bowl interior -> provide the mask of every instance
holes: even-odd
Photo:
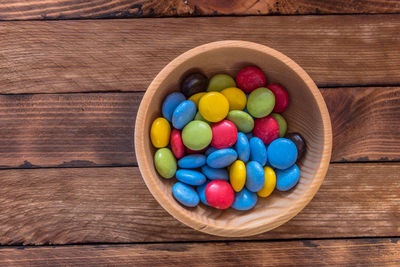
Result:
[[[225,236],[243,236],[257,234],[274,228],[287,221],[298,213],[311,199],[318,189],[326,173],[330,158],[331,148],[331,133],[329,116],[324,102],[321,95],[312,80],[300,67],[287,57],[276,51],[264,46],[252,43],[236,41],[226,41],[205,45],[191,50],[181,55],[164,68],[154,80],[147,91],[140,107],[135,129],[135,138],[136,154],[143,177],[147,185],[154,196],[165,209],[178,219],[191,227],[208,233]],[[288,108],[283,114],[288,123],[288,132],[300,132],[304,137],[307,144],[307,151],[299,166],[301,170],[301,177],[297,186],[288,192],[280,192],[276,190],[267,198],[259,198],[256,207],[249,211],[236,211],[232,209],[220,211],[201,204],[194,208],[187,208],[182,206],[173,199],[171,192],[172,185],[176,182],[175,178],[169,180],[161,178],[156,172],[153,163],[153,157],[155,150],[150,143],[149,132],[152,121],[161,114],[162,101],[171,92],[178,91],[181,77],[193,71],[200,70],[209,77],[217,73],[226,73],[234,77],[242,67],[254,65],[262,69],[266,74],[268,83],[278,83],[282,85],[289,91],[290,103]]]

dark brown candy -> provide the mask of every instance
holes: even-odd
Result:
[[[206,91],[206,90],[208,86],[208,80],[206,76],[200,73],[194,73],[189,75],[184,78],[181,84],[181,92],[188,98],[193,95],[200,92]]]
[[[304,138],[298,133],[287,133],[284,137],[292,141],[296,146],[298,151],[298,155],[297,160],[302,160],[300,159],[304,156],[306,149],[306,144]]]

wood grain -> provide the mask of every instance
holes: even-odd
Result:
[[[150,194],[140,176],[138,168],[69,168],[18,170],[0,170],[0,243],[4,245],[8,244],[61,244],[98,242],[142,242],[230,240],[214,236],[210,236],[186,227],[163,210]],[[400,171],[400,164],[388,163],[374,164],[332,164],[319,191],[307,207],[293,219],[284,225],[270,232],[250,238],[263,240],[268,239],[318,238],[373,236],[397,236],[400,228],[400,182],[398,175]]]
[[[207,243],[140,244],[130,245],[98,245],[47,247],[4,248],[0,250],[0,264],[4,266],[74,266],[78,265],[91,266],[168,266],[173,265],[188,266],[293,266],[395,266],[400,264],[400,243],[397,238],[378,238],[376,239],[330,240],[315,240],[272,242],[241,242]]]
[[[333,142],[332,161],[338,162],[355,161],[375,161],[400,160],[400,139],[396,138],[400,135],[400,88],[395,87],[375,88],[334,88],[321,90],[330,113],[333,131]]]
[[[363,14],[386,13],[400,13],[400,5],[398,1],[390,0],[374,0],[362,1],[352,0],[348,1],[344,0],[329,1],[303,0],[265,0],[261,1],[253,0],[249,1],[245,0],[222,1],[204,0],[166,0],[162,1],[150,0],[122,0],[104,1],[98,0],[88,1],[74,0],[70,1],[64,0],[47,1],[47,2],[3,0],[0,6],[0,20],[28,20],[33,19],[37,20],[56,19],[111,18],[167,17],[172,16],[196,16],[239,15],[315,14]]]
[[[141,97],[141,94],[133,93],[103,93],[101,94],[75,94],[53,95],[0,95],[0,164],[2,168],[16,167],[20,168],[47,167],[55,166],[59,167],[82,166],[109,166],[136,165],[133,142],[134,122]]]
[[[107,20],[4,22],[0,24],[0,93],[40,93],[106,91],[144,91],[159,71],[175,57],[193,47],[209,42],[227,39],[233,39],[257,42],[279,50],[300,64],[311,76],[318,86],[363,85],[377,85],[400,84],[400,37],[398,33],[400,29],[399,15],[378,15],[374,16],[314,16],[272,17],[238,17],[234,19],[229,17],[207,18],[173,18],[144,20]]]
[[[117,166],[136,166],[133,140],[135,117],[143,93],[89,93],[81,94],[0,95],[0,168],[64,167]],[[321,90],[330,112],[333,130],[333,147],[332,162],[357,161],[399,161],[400,154],[400,87],[383,87],[381,88],[333,88]]]

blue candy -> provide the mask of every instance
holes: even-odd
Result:
[[[211,154],[211,153],[216,151],[219,150],[215,148],[210,146],[205,152],[206,157],[207,156]]]
[[[263,167],[266,164],[267,160],[267,151],[263,142],[260,138],[256,137],[254,137],[249,140],[250,148],[250,158],[252,161],[256,161],[260,163]]]
[[[235,192],[235,198],[233,203],[231,207],[234,209],[239,210],[249,210],[253,208],[256,205],[258,198],[256,193],[252,192],[245,188],[244,188],[239,192]]]
[[[200,201],[206,205],[209,206],[208,202],[206,200],[205,194],[205,190],[207,186],[211,181],[205,181],[207,182],[202,185],[197,187],[196,190],[200,198]]]
[[[196,107],[195,103],[189,100],[188,100],[181,102],[176,108],[173,113],[172,118],[172,123],[174,127],[175,128],[180,130],[181,129],[187,124],[191,121],[192,121],[195,116],[197,108]]]
[[[177,106],[182,102],[186,100],[185,96],[182,93],[178,92],[174,92],[167,96],[162,105],[162,111],[163,117],[170,121],[172,120],[173,113]]]
[[[237,158],[237,153],[234,149],[228,148],[226,149],[221,149],[214,152],[210,154],[207,158],[207,165],[213,168],[223,168],[228,166],[234,162]]]
[[[237,137],[237,141],[235,145],[235,148],[238,154],[238,157],[240,161],[246,162],[249,160],[250,154],[250,147],[249,142],[245,134],[241,132],[239,132]]]
[[[175,199],[183,205],[189,207],[193,207],[197,206],[200,200],[198,193],[190,186],[187,185],[180,182],[176,182],[172,188],[172,193]]]
[[[246,188],[250,191],[255,192],[259,191],[263,187],[265,180],[265,174],[262,166],[259,162],[255,161],[251,161],[247,163],[246,168],[246,180],[245,184]]]
[[[296,162],[298,153],[296,146],[291,140],[284,138],[278,138],[272,142],[268,147],[267,151],[268,159],[269,163],[274,167],[278,169],[286,169],[293,165]]]
[[[229,179],[229,175],[228,171],[224,168],[212,168],[206,165],[201,168],[202,173],[209,179],[212,180],[224,180],[228,181]]]
[[[299,180],[300,175],[300,171],[297,165],[295,163],[294,165],[287,169],[283,170],[276,170],[276,188],[280,191],[287,191],[294,187],[298,182]]]
[[[178,161],[178,165],[180,168],[191,169],[197,168],[202,166],[205,165],[206,161],[206,156],[205,156],[201,154],[191,154],[193,155],[188,155],[182,158]]]
[[[206,180],[206,178],[202,173],[197,171],[181,169],[176,172],[176,178],[180,181],[186,184],[196,186],[204,184]]]

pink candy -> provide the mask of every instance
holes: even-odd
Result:
[[[222,120],[221,122],[215,123],[211,126],[212,132],[212,137],[211,146],[217,149],[229,148],[230,147],[236,143],[237,137],[237,129],[235,125],[230,121],[226,120]]]

